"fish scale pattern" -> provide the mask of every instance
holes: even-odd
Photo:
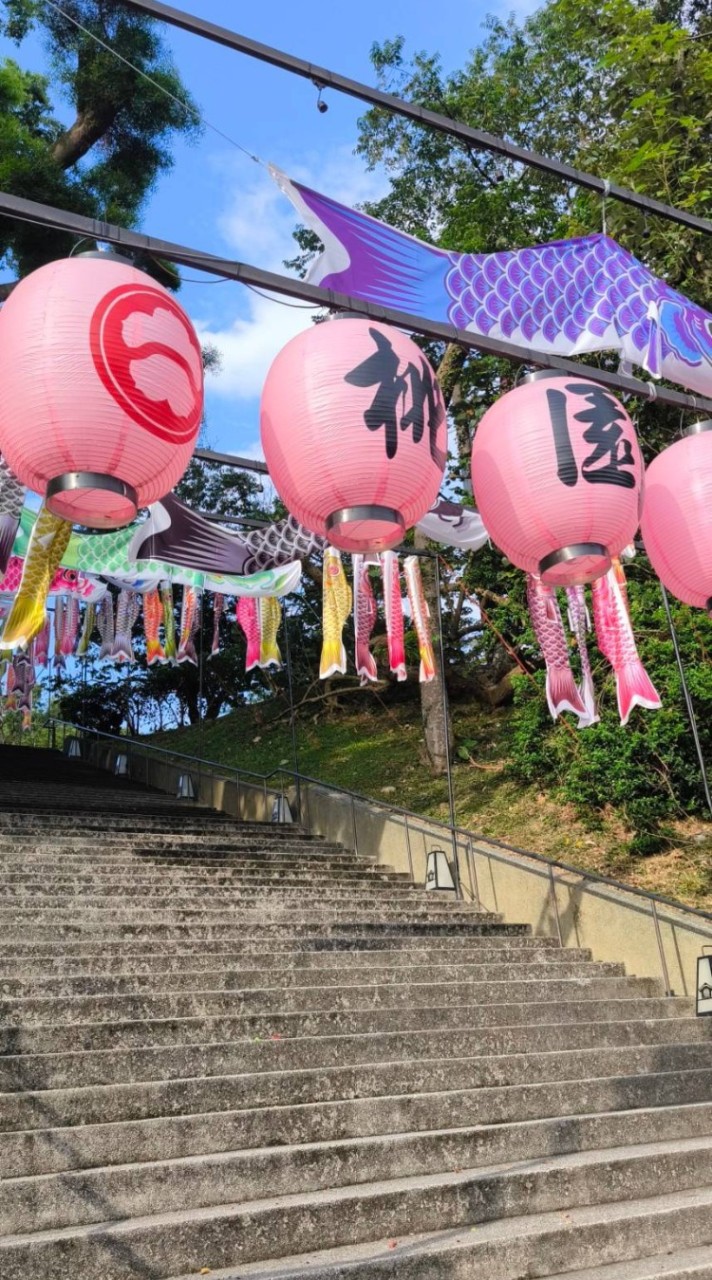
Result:
[[[467,903],[413,887],[408,877],[291,825],[240,823],[51,752],[0,747],[0,1268],[1,1280],[183,1280],[202,1273],[225,1280],[454,1280],[712,1280],[712,1028],[685,999],[664,997],[658,980],[635,977]]]
[[[660,286],[644,267],[605,236],[590,236],[510,253],[504,252],[487,255],[447,254],[451,265],[444,280],[451,299],[450,321],[462,329],[472,325],[489,335],[496,326],[507,339],[519,332],[529,344],[541,337],[551,345],[562,335],[568,344],[584,344],[587,334],[601,340],[617,322],[641,350],[651,347],[652,323],[649,313],[650,304],[660,296]],[[670,301],[679,297],[668,289]]]

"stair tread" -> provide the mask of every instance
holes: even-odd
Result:
[[[493,1178],[515,1176],[524,1171],[530,1176],[552,1170],[571,1170],[616,1162],[633,1162],[654,1156],[712,1151],[712,1135],[594,1151],[576,1152],[524,1161],[521,1165],[511,1162],[430,1174],[419,1174],[382,1181],[368,1182],[316,1191],[294,1192],[286,1195],[197,1207],[126,1219],[96,1221],[87,1225],[33,1233],[23,1233],[0,1238],[0,1257],[3,1245],[11,1245],[27,1239],[37,1239],[103,1230],[122,1233],[159,1221],[164,1225],[184,1223],[215,1216],[249,1214],[251,1218],[262,1212],[312,1204],[334,1203],[344,1205],[385,1194],[442,1187],[463,1187]],[[701,1191],[712,1203],[712,1186]],[[220,1160],[220,1154],[211,1158]]]
[[[527,1216],[513,1217],[480,1224],[475,1228],[434,1231],[402,1236],[395,1240],[384,1239],[240,1266],[210,1269],[211,1280],[299,1280],[308,1276],[315,1280],[346,1279],[352,1271],[364,1277],[368,1275],[376,1279],[396,1276],[396,1267],[401,1259],[426,1260],[444,1251],[455,1259],[459,1251],[466,1252],[474,1246],[489,1245],[498,1248],[510,1241],[523,1238],[533,1258],[538,1243],[548,1235],[561,1232],[562,1216],[558,1211]],[[652,1213],[673,1215],[691,1206],[712,1209],[712,1189],[704,1188],[631,1201],[567,1209],[565,1225],[573,1232],[592,1225],[643,1218]],[[586,1280],[585,1270],[571,1273],[549,1273],[549,1280]],[[615,1263],[600,1280],[618,1280],[618,1267],[623,1264]],[[194,1273],[175,1275],[169,1280],[194,1280]],[[709,1254],[709,1243],[693,1251],[698,1255]],[[370,1267],[368,1273],[360,1268],[364,1262]],[[428,1273],[422,1269],[417,1272],[419,1279]],[[709,1228],[709,1241],[712,1245],[712,1221]]]

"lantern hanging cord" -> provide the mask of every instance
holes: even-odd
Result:
[[[44,4],[52,9],[98,45],[175,103],[190,116],[241,152],[256,163],[266,167],[265,163],[262,159],[211,122],[203,115],[197,107],[193,107],[174,94],[158,81],[133,63],[100,37],[85,26],[54,0],[43,0]]]

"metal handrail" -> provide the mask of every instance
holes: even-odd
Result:
[[[508,853],[517,854],[517,860],[525,859],[546,868],[548,875],[552,875],[554,868],[595,884],[608,887],[655,904],[660,904],[712,924],[712,913],[692,907],[661,895],[623,883],[596,872],[589,871],[508,843],[488,835],[482,835],[458,826],[451,827],[448,823],[380,800],[371,798],[327,781],[317,779],[292,769],[280,767],[266,774],[227,765],[143,741],[128,735],[117,735],[73,724],[54,717],[48,717],[47,724],[117,742],[124,747],[128,744],[141,750],[171,757],[229,777],[244,776],[256,779],[260,788],[265,788],[271,779],[286,776],[315,787],[331,791],[348,798],[353,805],[358,802],[404,818],[407,826],[414,823],[439,828],[453,836],[461,837],[465,841],[477,841]]]

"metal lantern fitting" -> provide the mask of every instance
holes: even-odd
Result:
[[[192,776],[188,773],[179,775],[177,787],[177,798],[182,799],[187,799],[191,800],[195,799],[195,791]]]

